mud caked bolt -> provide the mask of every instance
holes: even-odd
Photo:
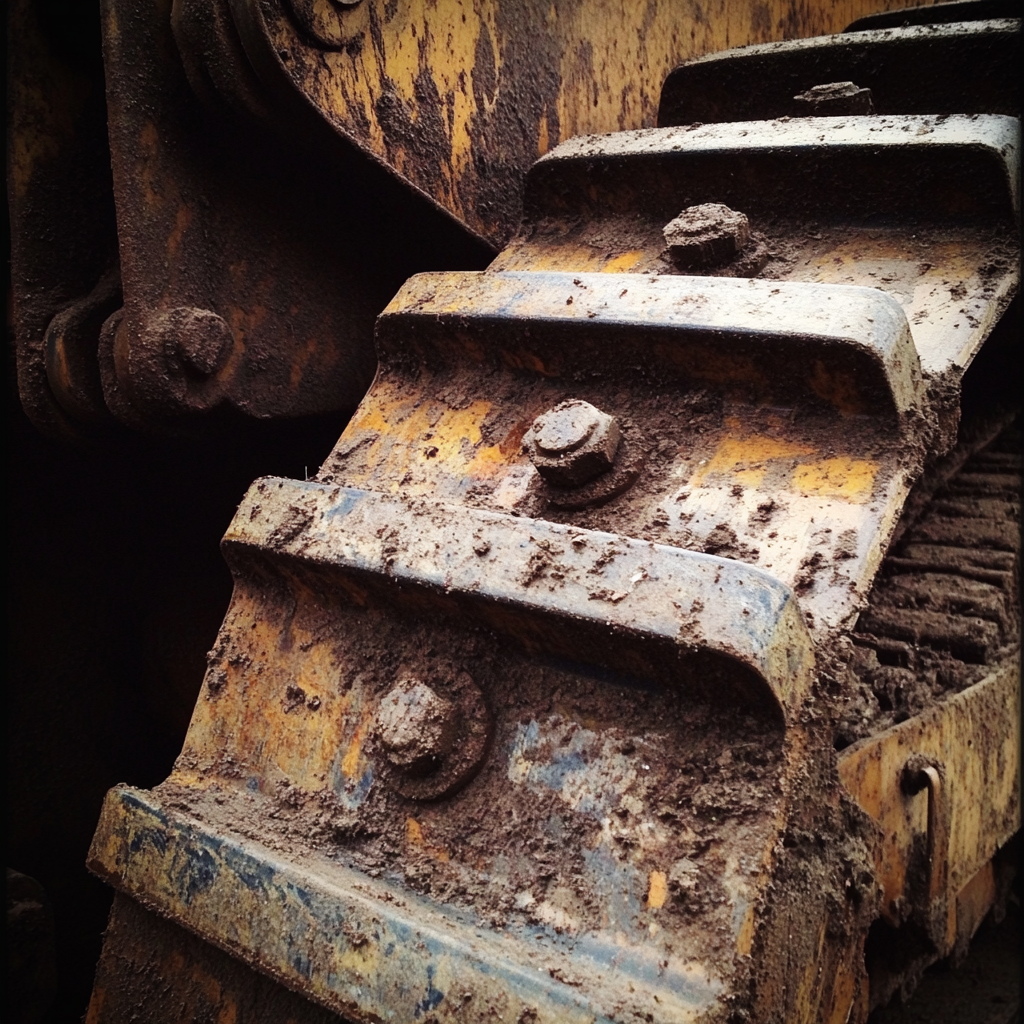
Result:
[[[683,269],[711,269],[724,265],[734,259],[750,240],[751,234],[747,216],[720,203],[705,203],[686,208],[663,228],[663,233],[670,257],[676,265]]]
[[[436,768],[452,748],[458,725],[457,708],[421,681],[414,679],[404,679],[383,697],[377,711],[375,732],[387,759],[393,766],[410,775],[424,775]]]
[[[553,407],[536,418],[524,438],[529,457],[540,474],[548,483],[561,487],[576,487],[586,483],[611,468],[622,437],[617,419],[583,400],[567,400]]]

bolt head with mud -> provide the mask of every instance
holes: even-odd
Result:
[[[451,703],[438,695],[427,685],[416,679],[407,679],[398,683],[381,701],[376,715],[375,732],[389,762],[395,767],[410,775],[425,775],[437,768],[445,756],[451,751],[458,725],[457,709]]]
[[[231,329],[223,318],[211,310],[191,307],[178,307],[171,310],[153,314],[147,324],[147,332],[159,348],[163,348],[171,359],[186,368],[191,374],[203,378],[210,377],[222,368],[230,355],[234,340]]]
[[[719,203],[707,203],[687,208],[665,226],[663,232],[670,256],[676,265],[684,269],[711,269],[730,262],[749,242],[751,236],[748,216]]]
[[[536,418],[523,439],[531,460],[544,480],[557,487],[579,487],[607,471],[613,464],[622,437],[617,419],[583,400],[567,400],[555,406]]]
[[[794,95],[795,110],[796,116],[836,116],[869,115],[873,113],[872,89],[859,87],[850,81],[817,84],[805,92]]]

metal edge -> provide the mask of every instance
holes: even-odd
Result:
[[[684,169],[688,160],[716,156],[737,159],[761,155],[802,161],[812,155],[844,160],[855,151],[870,152],[876,162],[886,156],[919,159],[932,175],[933,188],[945,184],[946,173],[938,163],[944,157],[969,160],[969,168],[960,166],[957,177],[966,182],[991,173],[994,164],[1001,187],[1005,189],[1013,219],[1019,218],[1020,119],[1002,114],[966,114],[932,115],[908,114],[794,118],[716,123],[692,127],[649,128],[602,135],[582,135],[564,142],[540,158],[527,175],[524,200],[525,221],[538,217],[543,209],[543,193],[556,187],[552,175],[570,176],[575,170],[593,180],[592,164],[603,161],[626,172],[636,173],[635,158],[671,161],[674,168]]]
[[[396,583],[417,584],[476,603],[506,604],[563,624],[582,623],[652,641],[664,640],[686,649],[706,649],[749,667],[762,679],[773,703],[789,721],[809,691],[814,669],[814,646],[794,595],[782,581],[743,562],[555,523],[430,501],[409,501],[364,490],[266,477],[251,486],[223,540],[229,562],[236,547],[266,558],[290,558]],[[531,576],[530,560],[542,547],[557,547],[561,574],[557,586],[523,586],[523,579]],[[299,530],[289,526],[299,514],[303,523]]]
[[[512,1006],[534,1011],[537,1023],[612,1024],[602,1008],[617,1002],[627,978],[640,1005],[669,1007],[689,1018],[714,1006],[722,990],[721,982],[690,970],[670,970],[615,943],[596,941],[563,953],[574,975],[589,967],[588,986],[563,984],[544,967],[532,965],[537,936],[493,935],[409,893],[396,894],[388,886],[317,854],[288,859],[255,841],[210,826],[164,803],[158,795],[120,785],[107,794],[87,860],[88,869],[112,886],[310,998],[360,1021],[410,1020],[432,1010],[441,1019],[462,1019],[463,994],[504,998]],[[539,962],[548,965],[557,951],[546,947]]]
[[[442,334],[449,327],[444,318],[456,319],[460,330],[473,323],[486,324],[476,342],[483,348],[497,349],[510,331],[521,332],[524,323],[544,322],[563,325],[567,331],[591,331],[600,326],[672,331],[671,344],[681,347],[695,340],[713,341],[716,350],[755,338],[773,346],[781,357],[789,341],[838,346],[865,358],[884,379],[897,414],[905,412],[921,400],[923,389],[919,359],[904,310],[892,296],[874,288],[797,282],[627,274],[494,271],[417,274],[406,282],[379,317],[375,334],[382,355],[392,348],[400,355],[397,336],[410,320],[417,321],[421,338],[427,321],[435,319]]]
[[[857,35],[849,35],[845,32],[799,39],[790,39],[738,47],[703,55],[678,65],[666,80],[666,88],[677,71],[697,65],[710,65],[748,58],[762,57],[767,55],[801,53],[868,46],[875,48],[882,46],[898,47],[920,40],[929,42],[946,38],[960,40],[966,37],[996,37],[1019,33],[1021,19],[1007,18],[992,18],[979,21],[943,23],[934,27],[914,26],[858,30]]]

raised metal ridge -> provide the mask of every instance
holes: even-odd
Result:
[[[968,23],[974,20],[1019,16],[1021,9],[1020,0],[939,0],[931,4],[925,3],[867,15],[857,19],[843,30],[848,33],[890,27],[909,25],[935,26],[948,23]]]
[[[445,909],[405,891],[399,897],[388,885],[318,853],[284,854],[218,825],[207,824],[181,808],[180,800],[119,785],[107,793],[87,861],[90,870],[118,889],[319,1002],[360,1021],[412,1021],[441,1006],[442,1012],[458,1012],[465,992],[474,993],[470,1012],[494,994],[533,1010],[537,1023],[609,1024],[626,978],[638,1003],[688,1018],[714,1004],[722,983],[676,964],[667,970],[645,949],[584,938],[569,951],[527,942],[537,936],[496,935],[474,925],[470,915]],[[566,985],[548,970],[554,958],[573,979],[585,972],[586,985]]]
[[[907,221],[916,218],[930,222],[1015,221],[1019,214],[1019,120],[1000,114],[814,117],[650,129],[577,137],[558,146],[535,163],[527,178],[525,206],[527,220],[563,215],[608,215],[636,211],[635,194],[642,194],[644,213],[674,217],[681,206],[708,201],[724,202],[751,214],[799,208],[801,214]],[[662,173],[647,173],[652,164]]]
[[[708,650],[752,669],[767,692],[750,696],[769,699],[788,719],[807,694],[814,662],[812,641],[790,588],[768,573],[739,561],[550,522],[427,500],[411,500],[363,490],[270,477],[257,481],[249,490],[225,536],[224,551],[230,563],[239,547],[264,557],[297,560],[387,582],[419,585],[472,604],[495,603],[516,607],[518,613],[562,621],[566,633],[573,623],[616,633],[618,644],[625,638],[667,642],[685,651]],[[533,558],[556,552],[559,577],[536,578]],[[585,644],[574,653],[584,661],[589,655]]]
[[[875,114],[1016,114],[1019,108],[1020,19],[1000,19],[930,27],[892,28],[753,45],[705,55],[683,63],[669,74],[662,89],[658,120],[661,127],[699,122],[745,121],[798,114],[793,96],[816,84],[852,80],[861,88],[871,88]]]
[[[885,403],[896,413],[907,413],[921,398],[920,364],[905,313],[896,299],[874,288],[794,282],[598,273],[507,272],[422,273],[408,280],[377,321],[377,340],[382,359],[402,356],[411,329],[421,343],[435,331],[443,345],[454,329],[471,334],[480,350],[499,350],[529,329],[533,333],[546,324],[545,358],[573,364],[574,339],[585,333],[592,344],[603,331],[610,348],[622,348],[624,331],[628,339],[627,358],[643,361],[645,347],[671,345],[678,353],[673,362],[700,377],[701,348],[712,348],[716,359],[725,353],[743,354],[758,364],[770,386],[774,379],[780,388],[795,385],[811,396],[810,376],[815,358],[848,358],[847,379],[872,395],[875,413]],[[559,332],[565,352],[554,358],[552,331]]]

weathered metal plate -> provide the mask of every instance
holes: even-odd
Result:
[[[882,913],[892,924],[900,924],[909,912],[913,870],[920,871],[923,842],[928,830],[928,793],[924,790],[912,795],[906,789],[901,776],[911,757],[941,766],[948,827],[948,851],[942,886],[950,902],[1020,827],[1020,665],[1011,662],[988,678],[907,721],[857,743],[840,753],[839,778],[857,802],[882,828],[876,868],[883,890]],[[957,924],[953,915],[941,955],[951,950]]]
[[[812,118],[661,129],[573,139],[536,163],[527,180],[526,221],[519,236],[491,267],[502,270],[560,270],[678,274],[666,251],[662,228],[686,206],[710,202],[723,203],[745,213],[768,247],[768,263],[757,276],[768,279],[871,286],[891,293],[905,309],[924,371],[930,374],[959,373],[979,348],[1018,287],[1017,249],[1019,121],[1002,115]]]
[[[431,1011],[439,1022],[484,1006],[500,1020],[626,1020],[651,1014],[687,1021],[708,1013],[735,987],[728,964],[753,948],[757,899],[769,877],[800,763],[800,724],[783,735],[777,714],[759,698],[743,661],[760,664],[794,721],[810,683],[809,646],[791,598],[773,581],[740,565],[546,524],[293,482],[259,482],[240,509],[224,549],[236,572],[236,590],[183,751],[172,777],[152,795],[123,789],[111,793],[91,854],[90,867],[117,887],[325,1004],[360,1020],[404,1020]],[[376,706],[395,678],[415,674],[443,693],[452,677],[469,672],[493,715],[493,739],[478,776],[444,801],[410,800],[392,786],[372,724]],[[717,661],[690,652],[718,648],[717,636],[729,639]],[[527,598],[510,603],[515,577]]]
[[[515,230],[519,217],[523,175],[536,158],[573,135],[654,125],[660,85],[673,67],[690,57],[735,45],[837,31],[852,19],[885,6],[885,0],[854,0],[795,8],[784,0],[697,0],[684,11],[674,3],[551,6],[546,0],[504,0],[470,5],[366,0],[357,5],[339,5],[326,0],[229,0],[247,57],[269,93],[292,103],[298,117],[311,108],[342,137],[395,172],[474,231],[500,248]]]
[[[874,114],[1019,114],[1019,99],[1016,86],[1021,55],[1020,20],[1000,20],[907,29],[890,29],[779,42],[710,54],[674,68],[663,86],[657,124],[662,127],[713,122],[765,120],[804,113],[793,97],[816,85],[847,81],[871,90]]]
[[[783,406],[816,400],[842,406],[846,413],[897,419],[919,406],[924,392],[919,362],[904,311],[893,298],[875,289],[725,279],[554,272],[490,272],[483,274],[420,275],[406,283],[378,320],[377,335],[380,354],[390,366],[408,358],[410,343],[440,352],[458,336],[462,344],[475,343],[476,354],[513,365],[532,361],[521,349],[526,344],[551,377],[581,361],[578,355],[567,357],[566,348],[601,347],[606,333],[628,341],[623,360],[726,389],[736,397]],[[844,380],[843,399],[821,386],[819,365]]]
[[[254,483],[224,540],[228,561],[245,563],[260,552],[337,570],[352,578],[343,589],[372,587],[372,577],[436,590],[462,605],[464,613],[504,632],[508,630],[582,663],[597,657],[605,667],[620,663],[642,672],[643,656],[628,650],[636,640],[716,653],[751,668],[766,692],[747,692],[757,706],[773,705],[788,718],[796,712],[809,690],[813,660],[811,643],[791,591],[771,575],[738,562],[613,535],[477,509],[418,501],[313,483],[270,478]],[[700,692],[707,689],[677,664],[665,682]],[[614,652],[594,640],[595,631],[614,634]],[[285,537],[279,531],[283,519],[295,524]],[[475,611],[478,604],[503,606],[504,610]],[[545,626],[527,624],[536,616],[554,621]],[[575,643],[572,635],[582,626],[583,638]],[[390,601],[418,600],[394,594]],[[715,686],[728,685],[726,675]]]
[[[762,568],[796,590],[813,633],[848,621],[862,602],[914,474],[910,420],[895,413],[921,407],[920,382],[904,316],[896,303],[875,290],[629,274],[487,273],[478,275],[421,275],[409,281],[379,321],[378,336],[382,365],[376,381],[320,475],[320,480],[392,492],[447,501],[471,500],[482,506],[737,558]],[[637,483],[604,507],[573,513],[552,505],[520,443],[533,417],[565,398],[582,398],[619,417],[648,459]]]
[[[277,979],[229,955],[187,929],[147,909],[134,898],[116,893],[104,933],[103,950],[97,965],[91,1000],[83,1024],[123,1024],[124,1020],[143,1019],[149,1024],[178,1024],[213,1021],[243,1024],[343,1024],[337,1015],[280,984]]]
[[[613,1019],[601,1008],[626,1005],[642,1014],[648,1005],[678,1021],[691,1020],[714,1003],[722,984],[685,965],[662,966],[657,960],[613,943],[557,954],[529,942],[533,936],[493,935],[475,926],[472,914],[446,913],[431,902],[348,869],[330,858],[308,853],[291,856],[196,819],[150,793],[119,786],[108,794],[89,856],[89,867],[119,890],[192,929],[208,940],[354,1020],[405,1022],[429,1016],[438,1021],[463,1021],[467,1012],[505,1021],[569,1022],[610,1024]]]
[[[601,536],[538,523],[283,481],[262,481],[240,510],[226,550],[236,573],[236,589],[181,756],[170,779],[150,796],[122,789],[111,794],[91,856],[91,867],[119,888],[317,1000],[357,1019],[410,1019],[417,1007],[446,1021],[482,1006],[510,1024],[525,1012],[550,1020],[695,1019],[717,1010],[746,983],[735,967],[758,948],[775,949],[787,925],[755,918],[760,899],[786,857],[779,831],[796,814],[807,743],[797,706],[811,680],[806,643],[786,592],[744,566],[617,540],[593,557]],[[396,679],[415,675],[442,693],[458,675],[471,675],[493,717],[493,738],[477,776],[444,800],[412,800],[393,787],[374,728],[375,709]],[[846,958],[843,941],[825,941],[825,907],[845,907],[842,866],[816,864],[822,888],[802,904],[810,942],[830,965]],[[858,974],[841,970],[787,995],[769,988],[761,996],[770,1005],[799,1004],[809,1021],[821,1005],[847,1007]],[[751,674],[740,662],[758,659],[787,692],[789,727],[737,682]],[[594,593],[589,642],[583,650],[571,641],[587,631],[584,610],[563,614],[559,601],[576,596],[579,574],[632,589],[632,594]],[[525,602],[502,600],[503,561],[506,574],[522,568]],[[692,646],[716,654],[715,630],[729,627],[732,650],[694,661]],[[697,568],[692,581],[657,576],[677,563]],[[700,592],[718,604],[705,610],[676,607]],[[730,580],[745,597],[726,601],[714,596]],[[674,635],[657,658],[661,623]],[[634,611],[651,632],[634,640]],[[677,631],[676,613],[698,626]],[[693,667],[704,685],[686,686]],[[727,627],[731,615],[752,624]]]
[[[216,430],[227,420],[250,421],[350,412],[373,376],[372,321],[403,280],[422,265],[482,266],[490,255],[488,248],[386,175],[370,176],[330,134],[320,139],[301,118],[292,118],[287,135],[259,120],[207,108],[191,87],[171,27],[172,0],[147,5],[105,0],[103,19],[110,145],[125,298],[123,318],[100,340],[100,365],[106,403],[120,420],[144,430],[189,430],[205,420]],[[210,321],[219,328],[212,351],[206,351]],[[219,36],[206,40],[215,51]]]

